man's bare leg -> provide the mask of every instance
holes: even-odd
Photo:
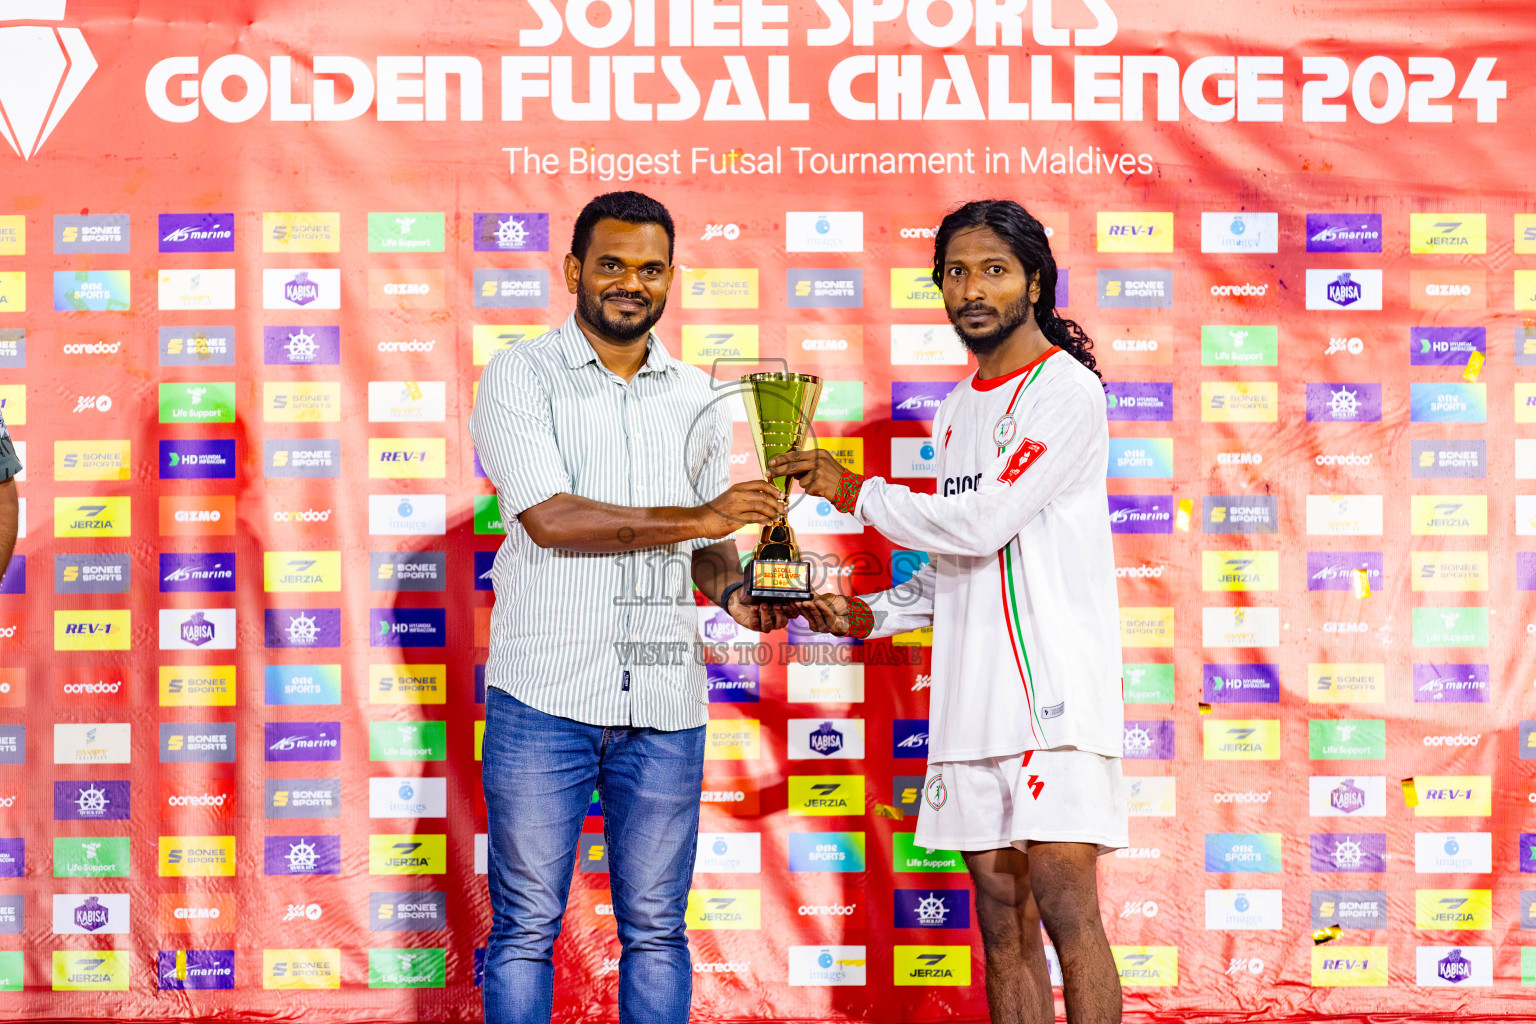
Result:
[[[1018,850],[1011,847],[963,854],[973,882],[977,922],[983,938],[986,992],[993,1024],[1051,1024],[1054,1020],[1054,1002],[1040,929],[1042,921],[1031,889],[1029,859]]]
[[[1096,880],[1097,853],[1093,843],[1030,843],[1027,856],[1030,885],[1038,911],[1059,957],[1063,978],[1068,1024],[1120,1024],[1122,999],[1119,976],[1101,920]]]

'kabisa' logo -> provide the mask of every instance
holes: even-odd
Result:
[[[0,135],[20,157],[30,159],[47,139],[99,66],[79,29],[36,25],[0,24],[0,67],[7,69],[4,84],[0,86]],[[65,0],[0,0],[0,22],[63,20]]]
[[[1365,803],[1365,791],[1354,784],[1354,779],[1344,779],[1330,794],[1330,802],[1332,807],[1342,813],[1349,814],[1363,808]]]
[[[301,306],[306,305],[319,298],[319,285],[309,280],[308,271],[298,271],[292,280],[284,284],[284,296],[288,301]]]
[[[199,611],[193,613],[189,619],[180,625],[180,633],[182,641],[193,646],[201,646],[213,640],[215,635],[215,624],[206,620],[204,612]]]
[[[818,728],[809,734],[809,745],[811,750],[824,756],[828,756],[842,749],[844,742],[844,736],[839,730],[835,729],[830,721],[824,721]]]
[[[1472,975],[1472,963],[1463,956],[1461,949],[1455,948],[1437,962],[1437,976],[1445,981],[1456,984],[1469,979]]]
[[[1327,296],[1330,301],[1341,306],[1347,306],[1359,300],[1362,296],[1362,289],[1360,285],[1352,280],[1349,272],[1342,272],[1336,279],[1327,285]]]
[[[101,904],[97,896],[88,896],[81,905],[74,909],[73,918],[75,925],[85,931],[92,932],[104,927],[109,923],[109,908]]]

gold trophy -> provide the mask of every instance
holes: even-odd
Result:
[[[755,448],[765,477],[788,497],[792,480],[788,477],[768,478],[767,464],[775,456],[803,449],[823,385],[822,378],[800,373],[766,372],[742,376],[740,380]],[[809,600],[812,596],[809,562],[803,560],[784,512],[773,522],[762,527],[760,539],[744,571],[746,589],[753,600]]]

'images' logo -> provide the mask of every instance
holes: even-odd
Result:
[[[50,135],[99,66],[79,29],[32,24],[0,24],[0,135],[22,159],[30,159]],[[0,0],[0,22],[63,20],[67,0]]]

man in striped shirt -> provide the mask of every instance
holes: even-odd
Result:
[[[1108,434],[1105,396],[1086,335],[1055,312],[1056,267],[1043,226],[1013,201],[969,202],[943,219],[936,238],[933,277],[960,338],[977,360],[978,370],[957,385],[934,415],[938,493],[922,494],[878,478],[860,478],[814,453],[794,453],[769,464],[904,547],[930,552],[933,560],[904,587],[859,599],[826,594],[803,607],[811,628],[864,637],[889,635],[926,626],[933,628],[928,767],[914,844],[963,851],[976,891],[977,916],[984,943],[987,997],[995,1024],[1046,1024],[1054,1019],[1054,1003],[1040,931],[1042,920],[1060,958],[1067,1017],[1074,1024],[1111,1024],[1121,1019],[1119,977],[1097,908],[1096,857],[1128,844],[1127,806],[1120,764],[1124,735],[1118,607],[1107,499]]]
[[[623,950],[619,967],[620,1021],[683,1024],[689,1017],[692,971],[683,921],[696,851],[708,698],[694,639],[701,619],[713,639],[732,629],[764,631],[784,626],[785,612],[746,600],[733,533],[745,524],[767,524],[781,509],[781,498],[765,480],[728,486],[731,392],[715,392],[708,375],[671,357],[653,333],[673,278],[673,222],[663,205],[636,192],[597,196],[578,216],[563,273],[577,308],[559,329],[495,355],[483,373],[469,430],[496,491],[506,536],[490,571],[496,593],[487,666],[483,777],[488,813],[488,870],[493,917],[483,976],[487,1024],[548,1024],[553,1006],[553,942],[559,933],[581,830],[594,787],[600,795],[614,913]],[[689,579],[719,610],[699,609],[690,591]]]

